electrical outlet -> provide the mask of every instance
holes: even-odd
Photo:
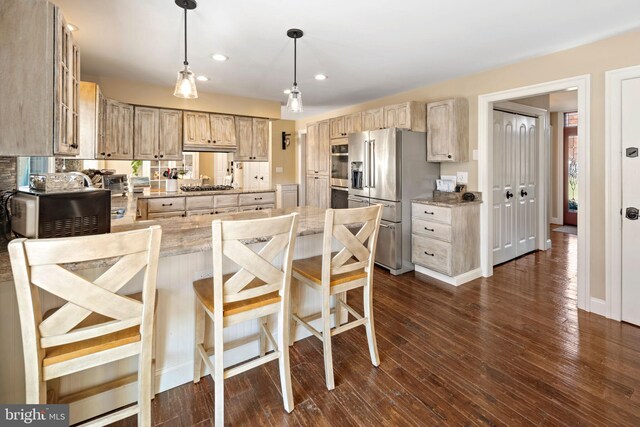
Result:
[[[457,175],[456,180],[457,184],[468,184],[468,172],[457,172]]]
[[[196,272],[195,275],[194,280],[198,280],[210,278],[212,277],[212,271],[199,271],[201,272]]]
[[[283,173],[283,167],[276,167],[275,172],[278,173]]]

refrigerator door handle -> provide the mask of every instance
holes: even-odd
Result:
[[[375,188],[376,184],[376,173],[375,175],[376,168],[375,147],[375,139],[374,139],[370,141],[370,154],[371,152],[370,173],[371,176],[370,181],[370,186],[371,188]]]
[[[363,164],[363,182],[364,180],[362,187],[364,188],[368,188],[369,186],[369,150],[368,152],[369,141],[365,140],[363,142],[364,161]]]

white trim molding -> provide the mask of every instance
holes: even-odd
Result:
[[[621,109],[622,95],[622,82],[629,79],[640,78],[640,66],[626,68],[608,71],[605,75],[606,84],[605,89],[605,228],[605,283],[606,317],[620,321],[622,317],[622,218],[620,211],[622,207],[622,113]]]
[[[607,305],[606,301],[598,298],[592,297],[591,296],[590,305],[590,312],[604,317],[607,317]]]
[[[478,169],[479,191],[483,193],[484,202],[481,206],[481,267],[483,276],[488,277],[493,274],[493,255],[491,238],[493,226],[490,214],[490,208],[493,204],[492,185],[492,134],[492,126],[493,104],[497,102],[545,94],[577,87],[579,120],[578,131],[581,149],[578,154],[578,162],[581,166],[578,173],[578,198],[581,204],[578,215],[578,308],[590,311],[590,283],[589,279],[590,241],[589,233],[590,225],[590,131],[590,74],[482,95],[478,96],[478,147],[479,153]],[[545,200],[545,215],[549,215],[546,205],[549,200]],[[540,184],[546,187],[547,183],[541,180]]]
[[[478,267],[474,270],[468,271],[457,276],[453,277],[434,271],[429,268],[421,266],[416,264],[415,270],[417,272],[449,284],[455,286],[459,286],[483,276],[482,275],[482,271]]]

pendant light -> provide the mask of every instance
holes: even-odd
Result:
[[[303,36],[303,31],[299,29],[290,29],[286,32],[288,37],[293,38],[294,42],[294,78],[293,85],[290,92],[288,97],[287,108],[289,112],[303,112],[302,96],[300,91],[297,85],[297,40]]]
[[[196,0],[175,0],[175,3],[182,9],[184,9],[184,50],[185,54],[184,63],[184,69],[178,72],[176,85],[175,87],[174,96],[181,98],[193,99],[198,98],[194,74],[190,69],[187,57],[187,11],[195,9],[197,6]]]

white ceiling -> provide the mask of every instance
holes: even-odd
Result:
[[[640,2],[636,0],[540,0],[530,1],[478,0],[437,1],[433,0],[270,0],[200,0],[197,9],[189,14],[189,61],[194,72],[212,78],[208,83],[198,83],[198,91],[221,93],[286,102],[286,96],[281,92],[292,84],[293,41],[286,36],[286,29],[298,27],[306,33],[298,43],[298,82],[303,94],[306,116],[357,103],[579,45],[640,27]],[[82,71],[88,74],[142,81],[166,86],[171,91],[183,59],[183,14],[172,0],[52,0],[62,8],[67,20],[81,28],[76,35],[82,49]],[[209,55],[220,52],[231,58],[225,63],[213,61]],[[312,77],[317,73],[326,73],[330,79],[320,82]]]

